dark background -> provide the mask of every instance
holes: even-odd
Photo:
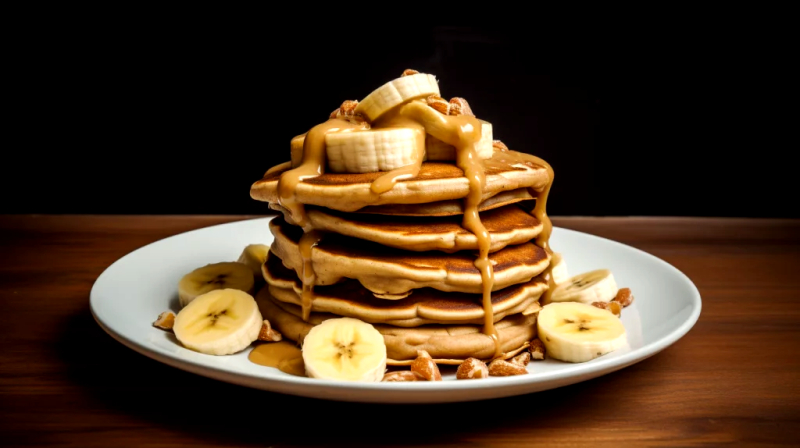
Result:
[[[399,26],[371,26],[339,22],[327,27],[283,23],[282,27],[252,20],[207,17],[197,22],[188,17],[159,20],[83,20],[76,26],[33,27],[14,36],[5,71],[13,77],[6,143],[3,181],[3,213],[269,214],[268,205],[249,199],[249,186],[271,166],[289,159],[289,139],[323,120],[345,99],[360,99],[407,68],[437,75],[443,97],[465,96],[478,117],[494,123],[494,135],[512,149],[535,154],[550,162],[557,174],[548,206],[551,215],[644,215],[798,217],[792,153],[796,152],[797,103],[790,27],[745,12],[735,17],[686,15],[678,20],[641,20],[622,28],[612,23],[541,28],[539,22],[472,27],[435,25],[427,21]]]

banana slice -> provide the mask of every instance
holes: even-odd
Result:
[[[313,327],[305,337],[302,347],[302,353],[307,375],[313,378],[365,382],[380,382],[386,370],[386,347],[383,336],[370,324],[354,318],[344,317],[328,319]]]
[[[238,263],[242,263],[249,267],[252,271],[254,276],[254,279],[259,280],[263,278],[263,276],[261,268],[265,261],[270,248],[266,245],[262,244],[251,244],[246,246],[237,261]]]
[[[355,109],[355,113],[360,113],[367,117],[370,121],[373,121],[389,110],[409,100],[426,97],[433,94],[438,95],[440,94],[438,83],[434,75],[420,73],[416,73],[394,79],[373,91],[359,103]]]
[[[179,311],[175,319],[173,329],[175,336],[185,347],[198,352],[213,355],[225,355],[238,352],[246,348],[257,339],[263,323],[262,317],[255,300],[250,294],[237,289],[218,289],[199,296]]]
[[[607,269],[601,269],[577,275],[569,278],[556,286],[553,290],[549,302],[578,302],[586,304],[590,304],[594,302],[609,302],[617,295],[618,288],[612,273]]]
[[[250,294],[254,293],[254,278],[252,269],[243,263],[235,262],[223,262],[206,265],[197,269],[183,276],[178,285],[180,306],[185,307],[198,296],[214,290],[228,288],[241,290]]]
[[[553,280],[556,285],[563,283],[569,280],[569,277],[566,263],[561,253],[554,253],[550,263],[552,266],[551,273]]]
[[[343,173],[363,173],[381,171],[388,171],[416,163],[425,154],[422,147],[425,139],[420,130],[408,128],[388,128],[353,132],[328,133],[325,138],[328,166],[332,172]]]
[[[620,320],[609,311],[597,308],[588,304],[570,302],[548,304],[539,311],[537,322],[538,335],[545,346],[547,355],[556,359],[568,362],[585,362],[613,351],[625,345],[627,341],[626,331]]]
[[[426,135],[426,151],[427,159],[431,161],[447,161],[456,160],[456,151],[455,147],[444,142],[430,135]],[[492,124],[483,120],[479,120],[482,128],[481,133],[481,139],[474,145],[480,159],[487,159],[492,157],[494,151],[493,146],[493,139]]]

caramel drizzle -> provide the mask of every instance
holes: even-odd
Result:
[[[308,131],[304,140],[302,161],[299,166],[285,172],[280,176],[277,187],[279,198],[279,203],[289,211],[294,222],[306,230],[307,222],[304,205],[296,200],[295,192],[299,183],[305,179],[319,176],[325,172],[326,159],[325,154],[325,134],[339,132],[350,132],[364,128],[366,124],[356,124],[343,119],[334,118],[320,124]]]
[[[314,287],[316,280],[316,274],[313,266],[312,255],[312,251],[322,238],[322,233],[317,230],[311,230],[303,234],[299,241],[299,249],[303,262],[303,268],[301,278],[303,286],[301,299],[302,309],[302,317],[304,321],[308,321],[314,298]]]
[[[479,255],[474,264],[481,274],[482,286],[482,304],[484,311],[484,325],[483,332],[493,339],[495,347],[495,358],[502,354],[500,337],[494,325],[491,297],[494,284],[493,267],[488,257],[492,238],[480,219],[478,208],[486,181],[484,169],[477,155],[475,144],[481,137],[481,124],[476,118],[464,115],[452,116],[441,114],[422,102],[416,101],[402,106],[398,111],[397,115],[421,124],[427,133],[440,140],[455,147],[457,156],[456,165],[462,169],[469,183],[469,192],[465,200],[465,209],[462,226],[477,236]]]
[[[325,135],[334,132],[350,132],[368,127],[367,123],[354,123],[343,119],[333,118],[314,127],[307,133],[303,143],[302,161],[299,166],[283,173],[280,177],[278,183],[279,204],[285,208],[295,224],[303,228],[304,234],[300,241],[300,250],[303,261],[303,271],[301,277],[303,284],[302,298],[303,320],[308,320],[314,299],[314,285],[317,276],[313,269],[312,254],[313,248],[318,244],[322,236],[319,232],[315,231],[308,221],[305,210],[305,206],[296,199],[296,192],[297,186],[302,180],[318,176],[325,172],[326,159],[325,154]]]
[[[536,237],[535,244],[543,249],[552,257],[553,253],[549,243],[552,232],[552,224],[550,219],[546,212],[546,208],[547,202],[554,178],[554,171],[549,163],[538,157],[528,154],[518,152],[496,151],[493,153],[493,157],[485,162],[487,166],[511,166],[517,164],[523,164],[529,166],[532,164],[538,165],[546,169],[548,176],[548,183],[539,191],[531,190],[531,195],[536,197],[536,202],[534,207],[530,213],[543,224],[543,228],[539,235]],[[548,283],[548,288],[539,300],[546,304],[555,286],[552,275],[553,259],[551,261],[541,275],[544,276]]]

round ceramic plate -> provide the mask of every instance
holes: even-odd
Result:
[[[102,328],[123,344],[158,361],[197,374],[232,383],[281,393],[334,400],[387,403],[424,403],[469,401],[525,394],[580,382],[612,372],[638,362],[663,350],[687,333],[699,317],[701,306],[700,293],[687,277],[671,265],[645,252],[607,239],[556,227],[551,238],[551,246],[563,255],[571,275],[604,267],[611,270],[619,286],[631,288],[636,298],[634,304],[623,310],[622,321],[628,333],[628,345],[616,351],[585,363],[571,364],[549,359],[530,363],[527,375],[488,378],[479,380],[456,380],[452,373],[445,374],[442,382],[380,383],[352,383],[291,376],[276,369],[253,364],[248,359],[249,349],[234,355],[224,356],[205,355],[183,348],[171,333],[154,328],[151,323],[166,308],[178,312],[177,283],[185,273],[209,263],[236,260],[245,246],[252,243],[270,244],[273,238],[268,229],[268,217],[213,226],[173,236],[143,247],[121,258],[105,270],[92,287],[90,299],[93,315]]]

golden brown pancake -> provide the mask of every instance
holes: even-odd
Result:
[[[417,204],[466,198],[469,192],[469,183],[462,170],[453,163],[424,162],[417,176],[409,179],[401,180],[390,190],[382,194],[373,193],[370,188],[372,182],[385,173],[377,172],[356,174],[326,173],[319,176],[306,179],[298,183],[295,193],[296,200],[300,203],[321,206],[342,211],[353,211],[369,206],[388,204]],[[500,192],[524,188],[531,188],[538,191],[544,189],[550,180],[545,168],[536,164],[499,165],[482,161],[485,167],[486,182],[483,190],[484,200]],[[284,163],[282,168],[271,169],[262,179],[252,184],[250,194],[253,199],[265,202],[278,203],[277,185],[281,174],[287,170]]]
[[[451,216],[464,214],[464,200],[446,200],[420,204],[392,204],[364,207],[352,213],[362,214],[375,214],[399,216]],[[535,198],[526,187],[512,190],[500,192],[480,202],[477,211],[482,212],[513,204],[517,204],[528,210],[533,209],[533,204],[519,204],[524,201],[531,201]],[[275,204],[271,203],[270,208],[278,209]]]
[[[372,292],[382,294],[400,295],[417,288],[429,287],[443,291],[453,291],[482,294],[482,280],[479,270],[474,266],[475,254],[470,251],[446,254],[437,251],[421,252],[404,251],[357,239],[334,234],[327,234],[312,251],[312,263],[316,278],[316,285],[330,285],[347,278],[355,279]],[[516,284],[527,282],[544,271],[548,265],[550,256],[545,250],[529,242],[519,245],[509,246],[488,256],[494,267],[494,291]],[[281,259],[286,267],[302,274],[303,263],[298,244],[303,231],[300,227],[289,225],[281,216],[270,220],[270,229],[275,238],[270,250]]]
[[[462,216],[426,217],[414,217],[352,214],[318,207],[307,207],[307,219],[314,229],[331,232],[377,243],[385,246],[414,251],[424,251],[437,250],[451,253],[463,250],[478,250],[477,237],[470,231],[462,227]],[[508,246],[525,243],[536,237],[542,231],[542,223],[529,213],[513,205],[481,213],[481,221],[491,236],[491,253]],[[287,221],[287,213],[283,217]]]
[[[481,294],[470,294],[440,291],[430,288],[415,290],[409,297],[399,300],[376,299],[371,292],[352,279],[333,285],[315,287],[311,311],[328,313],[357,318],[370,323],[381,323],[403,327],[412,327],[434,323],[459,324],[482,324],[484,320]],[[492,294],[493,315],[495,323],[508,315],[520,313],[530,314],[539,310],[538,299],[547,288],[547,281],[541,277],[537,277],[529,282],[508,287]],[[302,283],[293,271],[286,268],[277,256],[269,255],[262,268],[264,278],[270,286],[270,292],[275,299],[288,305],[279,304],[283,310],[302,317],[301,308]]]
[[[389,325],[375,324],[375,328],[384,335],[389,365],[406,365],[417,356],[417,350],[426,350],[436,362],[444,364],[457,364],[469,357],[476,357],[487,361],[493,357],[495,350],[495,344],[492,338],[483,334],[481,325],[429,325],[412,328],[402,328]],[[308,322],[282,309],[276,303],[266,287],[260,290],[256,298],[262,316],[285,338],[301,343],[312,327],[327,319],[340,317],[330,313],[312,313]],[[505,318],[495,324],[500,337],[503,359],[512,356],[529,345],[536,333],[535,325],[537,313],[528,315],[516,314]]]

